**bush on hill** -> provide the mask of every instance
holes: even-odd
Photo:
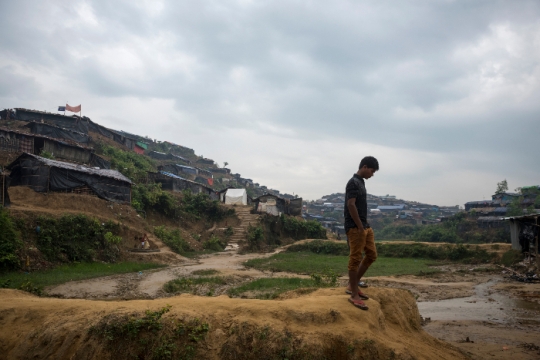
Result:
[[[147,211],[153,210],[164,215],[172,217],[177,215],[177,211],[179,208],[178,202],[170,192],[162,190],[161,184],[134,184],[132,187],[132,205],[135,209]]]
[[[185,239],[183,239],[178,229],[168,229],[163,226],[158,226],[154,228],[154,234],[175,252],[180,254],[193,251],[191,247]]]
[[[283,225],[283,231],[285,236],[289,236],[296,240],[312,238],[326,239],[326,229],[318,222],[313,220],[309,221],[300,220],[294,217],[281,214],[280,220]]]
[[[91,262],[97,260],[101,260],[109,262],[115,262],[119,255],[119,249],[115,243],[107,240],[119,231],[119,225],[110,221],[102,223],[96,219],[79,214],[80,215],[66,215],[56,219],[39,216],[37,220],[39,228],[37,231],[37,247],[40,251],[49,261],[56,262],[71,262],[80,261]],[[111,232],[111,236],[106,234]]]
[[[15,226],[7,212],[2,208],[0,208],[0,271],[11,270],[19,267],[19,258],[17,254],[23,243],[19,239]]]
[[[97,150],[98,153],[104,155],[110,159],[111,167],[112,168],[117,170],[130,179],[135,181],[141,178],[145,178],[147,174],[147,171],[156,171],[156,167],[154,161],[148,157],[133,152],[121,150],[103,143],[98,143]]]
[[[135,209],[147,211],[152,210],[167,216],[176,218],[181,215],[195,220],[206,219],[210,221],[218,221],[235,214],[234,209],[228,209],[220,205],[218,201],[213,200],[206,194],[201,193],[195,194],[188,190],[183,191],[180,200],[167,191],[161,190],[161,184],[137,184],[132,187],[132,205]]]
[[[376,234],[376,238],[380,240],[393,240],[408,239],[425,242],[469,243],[473,244],[477,243],[510,242],[509,231],[505,228],[499,228],[489,229],[479,228],[475,218],[468,218],[466,213],[458,213],[440,224],[428,225],[418,225],[404,224],[399,222],[393,223],[388,220],[381,222],[374,222],[374,227]]]
[[[234,209],[228,209],[220,205],[218,201],[212,199],[207,195],[202,193],[194,194],[190,191],[186,190],[182,192],[182,201],[180,205],[181,211],[192,216],[197,219],[206,218],[211,221],[218,221],[235,214]]]

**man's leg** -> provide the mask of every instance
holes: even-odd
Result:
[[[351,291],[351,297],[355,300],[360,300],[360,297],[358,295],[358,270],[360,265],[362,261],[362,253],[364,249],[366,242],[366,231],[359,231],[356,227],[348,231],[347,235],[348,235],[350,251],[348,268],[349,278],[349,284]]]
[[[357,280],[360,281],[360,280],[367,270],[371,265],[377,258],[377,253],[375,244],[374,239],[374,233],[371,227],[366,232],[366,239],[364,251],[365,251],[365,255],[358,269],[357,276]]]

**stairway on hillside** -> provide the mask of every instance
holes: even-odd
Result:
[[[230,237],[225,251],[237,250],[239,246],[238,242],[246,240],[247,230],[250,224],[253,226],[257,226],[259,219],[259,215],[250,213],[253,207],[251,206],[234,206],[231,208],[234,208],[237,216],[240,220],[240,222],[237,226],[233,227],[233,235]]]

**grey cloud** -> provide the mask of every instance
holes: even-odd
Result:
[[[62,74],[76,86],[98,96],[174,99],[177,111],[188,114],[198,125],[216,129],[233,128],[258,130],[262,123],[289,130],[283,137],[309,138],[358,139],[375,144],[449,154],[469,151],[506,160],[520,158],[519,171],[539,162],[530,155],[529,144],[533,144],[540,129],[540,104],[527,104],[540,95],[538,87],[525,100],[527,107],[514,103],[504,107],[495,99],[474,115],[441,115],[436,111],[439,106],[455,104],[458,111],[459,101],[475,95],[475,90],[466,80],[478,72],[483,60],[508,61],[504,77],[517,83],[539,71],[538,57],[515,59],[503,51],[496,49],[484,56],[459,61],[454,57],[456,49],[491,35],[493,25],[508,24],[525,36],[540,16],[540,4],[536,1],[404,1],[354,2],[350,1],[324,2],[286,1],[246,4],[234,2],[165,2],[162,13],[151,16],[135,2],[89,1],[98,21],[95,27],[78,24],[67,27],[67,20],[77,17],[75,9],[80,3],[51,2],[47,3],[3,2],[0,9],[0,22],[10,29],[0,39],[0,64],[15,61],[38,71],[49,71]],[[97,56],[106,47],[114,48],[130,45],[144,63],[140,73],[118,77],[114,70],[100,63]],[[198,68],[187,74],[175,68],[163,73],[154,60],[157,56],[175,62],[176,51],[196,59]],[[396,108],[417,109],[433,115],[428,120],[404,119],[396,115]],[[170,42],[158,49],[156,54],[140,53],[145,47],[137,48],[139,44],[151,45],[154,38],[161,34]],[[500,165],[495,161],[472,161],[468,166],[494,171]],[[230,77],[235,68],[245,68],[250,78],[237,84]],[[17,81],[21,89],[37,88],[25,79]],[[251,108],[247,115],[234,111],[242,103]],[[81,59],[72,53],[87,52],[88,57]],[[15,86],[9,93],[17,97],[20,92]]]

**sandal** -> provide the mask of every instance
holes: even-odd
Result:
[[[361,300],[357,300],[350,298],[347,300],[356,307],[363,310],[368,310],[368,306]]]
[[[363,293],[359,290],[358,293],[359,297],[363,300],[367,300],[369,299],[369,295],[368,297],[367,295]],[[347,289],[345,292],[346,292],[346,294],[352,295],[352,291]]]
[[[358,284],[359,287],[366,288],[368,287],[368,284],[363,281],[360,281]]]

